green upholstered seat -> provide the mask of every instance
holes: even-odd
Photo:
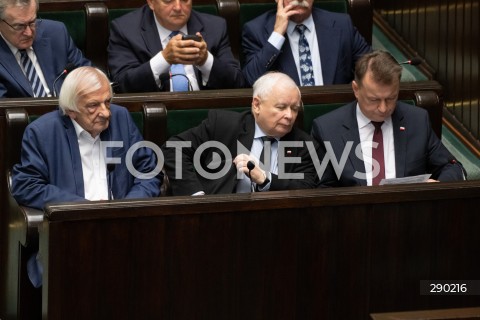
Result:
[[[130,116],[131,115],[134,122],[137,126],[140,132],[143,134],[144,125],[143,118],[143,113],[141,112],[130,112]],[[33,122],[35,120],[40,116],[37,115],[32,115],[28,117],[29,123]]]
[[[86,36],[85,32],[86,28],[86,18],[85,11],[81,10],[76,10],[72,11],[40,12],[38,17],[42,19],[47,19],[59,21],[64,23],[69,33],[77,47],[83,52],[85,52],[86,42]]]
[[[119,17],[136,9],[137,8],[117,8],[115,9],[109,9],[109,20],[111,21]],[[216,6],[214,5],[193,5],[193,9],[199,12],[207,13],[215,15],[218,15],[218,10]]]

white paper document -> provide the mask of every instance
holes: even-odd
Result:
[[[425,174],[421,175],[413,176],[399,178],[383,179],[380,181],[379,185],[398,184],[417,183],[421,183],[426,182],[430,178],[431,174]]]

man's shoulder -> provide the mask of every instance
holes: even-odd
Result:
[[[405,117],[408,120],[420,120],[424,118],[424,117],[428,117],[428,111],[423,108],[411,104],[405,103],[407,102],[398,101],[396,106],[395,113],[397,115]]]
[[[322,115],[321,115],[314,119],[314,123],[323,124],[331,124],[335,123],[339,121],[343,121],[352,111],[352,110],[356,105],[356,101],[352,102],[337,108]]]
[[[310,134],[307,133],[303,130],[295,126],[293,126],[292,130],[286,135],[285,136],[282,140],[299,141],[311,141],[313,140]]]
[[[45,133],[50,132],[56,128],[60,125],[62,125],[62,113],[58,109],[53,111],[52,111],[45,114],[30,122],[27,128],[36,128],[41,131],[39,132],[43,132]],[[42,131],[45,130],[47,131]]]
[[[276,9],[271,9],[261,14],[249,21],[244,24],[245,26],[258,25],[264,25],[268,23],[269,22],[273,22],[275,21],[276,13]]]
[[[57,32],[62,29],[66,30],[66,27],[64,23],[60,21],[53,20],[47,19],[41,19],[40,28],[41,28],[46,31],[52,30],[56,30],[54,31]]]
[[[146,12],[150,12],[152,10],[146,4],[138,8],[134,9],[112,20],[112,24],[114,22],[122,26],[124,22],[129,21],[141,21]],[[129,25],[125,25],[126,28]]]
[[[219,109],[210,109],[209,112],[209,116],[212,116],[216,118],[224,119],[228,119],[228,122],[236,122],[247,117],[252,116],[252,115],[250,110],[240,111],[229,110]]]
[[[222,17],[215,15],[194,10],[192,10],[191,13],[189,21],[195,20],[206,28],[211,28],[209,27],[217,28],[221,25],[225,25],[226,28],[226,20]]]

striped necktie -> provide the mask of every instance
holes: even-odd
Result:
[[[25,49],[21,49],[23,50],[19,50],[21,56],[20,60],[24,70],[25,74],[31,85],[34,97],[43,97],[47,96],[44,86],[41,82],[39,77],[34,66]]]
[[[171,77],[172,81],[172,91],[178,92],[185,91],[189,91],[189,81],[186,75],[186,73],[183,65],[181,64],[172,64],[170,68]],[[178,31],[173,31],[169,36],[170,39],[181,32]]]

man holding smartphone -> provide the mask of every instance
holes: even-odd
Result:
[[[245,82],[238,62],[234,57],[230,47],[225,20],[220,17],[198,12],[192,9],[192,0],[147,0],[147,4],[111,22],[110,39],[108,49],[110,72],[116,85],[116,92],[185,91],[211,89],[234,88],[245,87]]]

